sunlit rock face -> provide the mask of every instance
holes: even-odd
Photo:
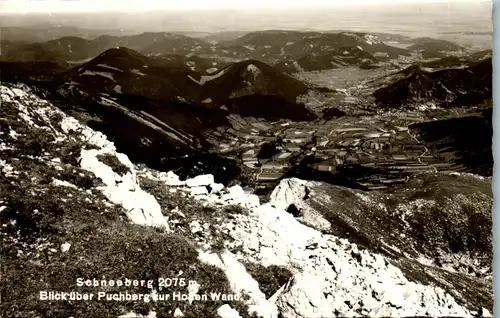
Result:
[[[135,175],[134,167],[125,155],[121,154],[118,157],[122,163],[127,164],[132,170],[124,176],[119,176],[108,166],[98,160],[97,156],[101,152],[98,150],[83,150],[81,157],[81,167],[92,172],[98,177],[102,179],[106,186],[101,188],[104,194],[113,203],[121,205],[125,209],[130,220],[136,224],[168,227],[166,220],[161,211],[161,207],[153,196],[143,191],[138,184]]]
[[[491,316],[488,310],[492,308],[491,280],[491,179],[466,174],[428,174],[416,176],[398,193],[365,192],[321,183],[294,179],[283,179],[270,196],[270,202],[262,204],[257,196],[237,185],[228,187],[216,182],[213,175],[205,174],[183,180],[173,172],[160,172],[137,166],[123,154],[117,152],[115,146],[102,134],[82,125],[47,102],[30,93],[27,87],[1,86],[1,92],[6,111],[16,111],[26,127],[41,127],[54,133],[54,143],[73,142],[80,145],[77,166],[93,175],[102,182],[96,187],[109,202],[122,207],[130,221],[137,224],[155,226],[176,232],[168,221],[189,207],[182,206],[166,211],[160,199],[145,191],[139,177],[146,177],[161,184],[166,192],[176,192],[216,211],[232,206],[239,206],[242,212],[217,219],[209,214],[202,220],[183,226],[201,238],[209,237],[209,229],[216,229],[233,240],[221,251],[199,244],[198,260],[223,270],[234,293],[245,295],[248,312],[264,317],[326,317],[349,316],[399,317],[404,316],[445,316],[468,317],[479,315]],[[270,297],[266,297],[257,281],[244,266],[246,262],[265,266],[280,265],[292,272],[293,276]],[[216,311],[220,317],[237,317],[246,315],[225,304]],[[3,159],[0,164],[1,173],[12,176],[18,172]],[[467,240],[467,232],[475,238],[476,245],[458,244],[452,238]],[[44,158],[47,162],[62,169],[59,158]],[[54,178],[53,183],[58,186],[73,187],[70,183]],[[50,119],[55,113],[62,117],[56,128]],[[60,250],[74,249],[70,243],[64,243]],[[103,160],[103,155],[114,158],[113,164]],[[140,316],[133,312],[122,317]],[[179,308],[174,314],[180,317],[182,312]],[[10,132],[10,138],[16,138],[16,132]],[[429,223],[430,216],[440,218]],[[2,141],[2,149],[10,147]],[[446,236],[453,229],[454,237]],[[476,226],[471,232],[469,225]]]
[[[378,254],[338,236],[320,233],[316,228],[324,232],[333,229],[330,216],[316,204],[331,199],[325,196],[329,187],[333,196],[338,187],[295,179],[288,179],[282,181],[272,194],[270,203],[261,205],[256,197],[236,187],[221,191],[226,194],[219,195],[193,194],[198,200],[222,206],[229,202],[239,204],[250,210],[249,215],[239,216],[237,220],[220,226],[227,229],[227,233],[241,243],[241,251],[239,258],[248,258],[267,266],[276,264],[291,267],[294,271],[295,277],[271,298],[278,308],[283,317],[377,316],[472,316],[477,305],[472,303],[473,295],[457,294],[460,285],[454,285],[455,290],[448,288],[453,281],[443,284],[427,284],[425,276],[419,281],[414,275],[425,275],[426,268],[417,260],[409,255],[405,261],[400,263],[382,249],[374,247]],[[489,180],[469,175],[450,174],[441,176],[445,178],[456,178],[458,183],[477,181],[478,190]],[[380,207],[381,203],[359,191],[352,190],[352,196],[362,202]],[[450,280],[447,270],[427,266],[431,277]],[[484,286],[485,282],[464,274],[458,274],[459,270],[447,269],[463,277],[463,283],[469,286],[476,284]],[[304,213],[296,218],[286,210],[292,203]],[[298,221],[309,223],[313,214],[323,218],[308,227]],[[358,209],[367,207],[354,200]],[[363,236],[376,235],[367,229]],[[416,265],[410,271],[407,267],[407,263]],[[180,185],[180,189],[188,191],[189,187]],[[401,255],[405,255],[394,245],[392,251],[399,250]],[[489,200],[486,194],[481,200]],[[332,208],[336,208],[336,204],[330,203]],[[477,293],[481,292],[482,287],[478,287]],[[185,182],[196,184],[195,180]],[[438,200],[448,201],[437,196]],[[367,213],[367,217],[376,217]],[[419,206],[413,206],[417,211]]]
[[[39,126],[43,123],[50,127],[51,123],[48,118],[56,114],[62,117],[60,124],[60,131],[54,129],[55,137],[62,141],[68,138],[77,138],[81,142],[86,142],[98,149],[81,150],[80,163],[81,168],[91,172],[103,181],[104,185],[100,189],[111,202],[120,205],[127,211],[127,215],[132,222],[143,225],[153,225],[168,228],[168,225],[155,198],[142,190],[137,182],[134,165],[125,154],[117,153],[115,146],[101,133],[80,124],[76,119],[67,116],[49,103],[26,91],[28,87],[11,88],[2,85],[2,99],[7,102],[13,102],[18,108],[22,114],[22,118],[29,124]],[[114,172],[112,168],[100,161],[97,156],[103,154],[114,156],[125,166],[130,170],[123,177]],[[35,124],[32,118],[42,117],[42,123]]]

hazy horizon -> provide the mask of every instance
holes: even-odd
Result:
[[[230,0],[185,0],[181,1],[167,0],[154,0],[130,1],[108,0],[104,1],[96,0],[82,0],[78,1],[70,0],[44,0],[40,1],[24,0],[5,0],[0,3],[0,12],[4,14],[29,13],[66,13],[75,12],[79,13],[86,12],[131,12],[193,10],[220,10],[273,9],[296,8],[312,8],[316,7],[329,8],[351,8],[360,9],[359,5],[368,6],[392,6],[423,4],[442,4],[451,5],[464,3],[469,4],[491,4],[491,1],[481,0],[390,0],[254,0],[250,2],[237,2]]]
[[[165,4],[158,6],[158,11],[146,11],[156,1],[141,1],[143,11],[135,13],[106,11],[94,12],[25,12],[12,12],[22,1],[18,1],[16,6],[12,1],[3,2],[0,8],[2,15],[0,27],[30,27],[49,24],[53,27],[75,27],[80,29],[99,30],[109,33],[113,30],[120,30],[126,33],[157,32],[204,32],[209,33],[225,31],[249,31],[275,29],[328,31],[335,30],[348,30],[364,32],[380,32],[395,33],[414,37],[427,36],[437,36],[453,39],[454,35],[463,32],[475,32],[484,33],[481,41],[487,43],[491,41],[489,34],[493,30],[492,19],[492,2],[477,1],[415,2],[410,0],[386,1],[352,0],[337,0],[324,7],[326,0],[308,0],[309,7],[297,8],[300,4],[305,5],[305,0],[297,0],[290,2],[296,6],[277,6],[285,0],[268,0],[268,8],[223,6],[226,0],[206,1],[211,4],[214,9],[196,10],[171,11],[165,10]],[[50,6],[49,2],[69,5],[94,3],[90,1],[48,1],[32,2],[32,11],[41,5]],[[466,43],[470,40],[462,35],[455,35],[459,42]],[[110,1],[105,8],[112,9],[116,1]],[[198,3],[194,0],[185,0],[184,5]],[[4,9],[8,8],[10,3],[11,12],[6,13]],[[262,4],[262,0],[253,5]]]

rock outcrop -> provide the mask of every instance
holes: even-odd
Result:
[[[61,116],[60,131],[52,127],[56,138],[63,140],[71,133],[78,139],[80,143],[86,142],[99,149],[81,150],[80,167],[92,173],[103,181],[104,185],[99,188],[112,203],[121,205],[127,211],[127,215],[133,223],[140,224],[168,227],[167,223],[155,198],[141,189],[137,182],[133,165],[125,154],[116,153],[115,145],[108,141],[104,135],[80,124],[76,119],[67,116],[48,103],[39,104],[39,99],[25,91],[26,87],[10,89],[2,85],[2,98],[4,102],[16,104],[19,109],[23,111],[23,118],[26,122],[34,124],[31,116],[37,115],[48,120],[48,116]],[[101,154],[110,154],[117,157],[122,164],[129,168],[130,172],[121,177],[112,168],[103,163],[96,157]]]
[[[1,93],[8,112],[17,111],[26,126],[53,131],[56,142],[70,141],[81,147],[76,161],[72,159],[72,166],[92,174],[102,183],[89,187],[103,195],[108,204],[121,206],[131,222],[143,225],[152,225],[190,238],[198,253],[198,260],[222,270],[233,293],[239,296],[246,307],[242,309],[238,302],[221,305],[216,312],[221,317],[244,317],[254,313],[261,317],[304,317],[369,316],[381,317],[392,316],[490,316],[492,298],[489,286],[491,267],[491,242],[488,210],[491,206],[490,180],[470,175],[429,174],[413,181],[399,194],[368,193],[324,184],[293,179],[284,180],[273,193],[269,203],[262,204],[256,195],[246,192],[239,186],[226,187],[216,183],[212,175],[203,175],[183,181],[173,172],[160,172],[135,165],[102,135],[79,123],[29,92],[26,86],[2,86]],[[450,245],[443,233],[424,226],[423,233],[436,234],[438,239],[415,236],[416,226],[430,223],[421,219],[437,211],[444,221],[467,212],[454,226],[459,230],[471,224],[477,226],[471,233],[474,244]],[[265,267],[280,266],[291,272],[292,277],[270,297],[266,296],[256,279],[247,268],[249,263]],[[469,261],[449,264],[457,268],[440,268],[435,264],[424,264],[415,257],[432,255],[433,250],[442,252],[438,261],[446,260],[443,255],[466,255]],[[164,195],[177,195],[190,203],[171,209],[167,204],[173,204]],[[6,162],[0,161],[3,174],[15,175],[16,171]],[[157,192],[150,192],[142,180],[155,181]],[[188,291],[191,298],[202,291],[202,286],[192,286]],[[461,273],[464,264],[472,268],[473,275]],[[195,223],[186,221],[189,204]],[[210,239],[220,238],[223,244],[217,248]],[[49,162],[61,170],[60,161],[55,158]],[[79,247],[63,245],[68,254]],[[183,309],[173,308],[170,313],[179,316]],[[69,186],[62,181],[50,180],[60,186]],[[114,161],[103,160],[101,156],[112,156]],[[405,246],[418,249],[413,255]],[[8,144],[2,142],[0,149],[8,149]],[[154,317],[157,311],[150,311],[149,316]],[[51,120],[56,114],[61,120]],[[437,209],[427,209],[428,203]],[[185,222],[175,222],[179,218]]]
[[[326,231],[329,223],[326,219],[319,222],[313,216],[320,216],[323,211],[312,208],[310,202],[319,197],[321,188],[324,184],[317,182],[308,182],[296,179],[283,180],[272,195],[270,203],[261,205],[255,195],[245,193],[238,185],[223,191],[221,195],[193,194],[196,199],[218,206],[236,203],[249,210],[249,215],[240,215],[232,222],[220,225],[221,229],[235,240],[237,254],[240,259],[259,263],[265,266],[282,265],[292,269],[295,275],[291,281],[272,297],[282,317],[382,316],[471,316],[475,314],[477,304],[471,303],[471,295],[459,292],[459,288],[450,291],[449,285],[452,281],[443,282],[442,279],[456,279],[439,272],[432,284],[426,279],[415,279],[417,275],[425,276],[427,271],[431,272],[434,268],[415,267],[412,272],[385,253],[375,253],[346,239],[329,234],[324,234],[313,228],[302,224],[285,209],[292,203],[306,216],[301,221],[317,221],[311,225]],[[480,281],[473,278],[463,276],[468,285],[478,283],[476,294],[484,291]],[[181,191],[191,192],[192,187],[174,182]],[[492,302],[483,300],[489,308]],[[484,309],[483,314],[488,316],[488,311]],[[361,200],[369,200],[362,196]]]

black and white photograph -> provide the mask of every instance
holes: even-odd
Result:
[[[492,59],[494,2],[485,0],[253,0],[163,0],[0,0],[0,318],[322,318],[345,317],[493,317],[493,66]]]

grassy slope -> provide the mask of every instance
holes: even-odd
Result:
[[[69,140],[56,143],[49,130],[29,127],[18,116],[17,110],[7,102],[3,102],[1,143],[11,148],[2,147],[0,153],[4,172],[0,176],[0,219],[2,240],[1,251],[0,311],[7,317],[111,317],[131,311],[147,314],[149,310],[155,309],[159,317],[169,317],[175,308],[180,308],[187,317],[213,317],[223,301],[193,302],[192,306],[187,302],[160,302],[156,303],[87,301],[40,301],[39,291],[124,292],[150,293],[150,290],[140,287],[89,288],[76,286],[76,278],[140,279],[155,280],[160,277],[184,277],[190,280],[195,280],[201,285],[200,294],[211,291],[230,293],[229,285],[223,272],[199,262],[194,244],[175,234],[166,234],[159,230],[130,224],[125,220],[122,208],[111,204],[94,188],[101,183],[94,176],[78,168],[79,149],[86,146]],[[53,185],[53,178],[71,183],[79,188]],[[245,314],[244,306],[237,302],[230,302],[231,306]],[[71,243],[69,251],[63,253],[60,249],[61,243]],[[51,158],[61,158],[61,163],[54,166],[51,162]],[[185,287],[172,287],[169,291],[185,291]],[[55,126],[61,118],[55,115],[51,122]],[[12,130],[19,134],[17,138],[9,135]]]

